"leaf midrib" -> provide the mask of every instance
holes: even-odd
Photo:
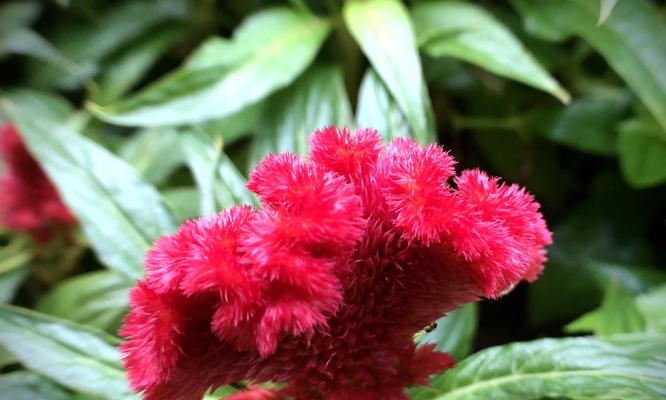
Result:
[[[481,391],[488,387],[499,386],[515,381],[519,381],[523,379],[536,379],[549,380],[567,377],[594,376],[612,376],[629,378],[633,380],[643,381],[647,380],[662,383],[659,379],[638,375],[632,375],[618,371],[600,370],[576,370],[572,371],[554,371],[530,373],[519,373],[492,379],[481,381],[475,381],[469,385],[454,389],[433,399],[438,400],[448,400],[458,398],[464,398],[464,396],[472,392]]]

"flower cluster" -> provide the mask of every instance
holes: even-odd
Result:
[[[0,155],[4,164],[4,171],[0,179],[0,225],[12,230],[29,233],[37,241],[43,242],[49,240],[57,230],[75,224],[75,218],[62,201],[56,189],[24,145],[20,136],[13,125],[6,123],[0,127]]]
[[[403,389],[416,384],[426,384],[429,376],[453,366],[453,359],[429,346],[416,347],[412,335],[459,305],[485,297],[496,298],[523,279],[534,280],[540,273],[551,238],[534,198],[516,185],[506,185],[480,171],[468,170],[455,177],[454,160],[437,145],[420,146],[409,139],[395,139],[386,146],[374,130],[358,130],[355,134],[332,127],[313,133],[307,159],[290,154],[269,155],[251,175],[248,187],[260,197],[263,208],[234,207],[215,216],[186,222],[175,235],[161,238],[148,253],[146,263],[147,276],[131,292],[131,309],[121,333],[128,339],[121,347],[132,387],[145,393],[146,399],[200,399],[205,390],[245,379],[255,383],[271,381],[283,384],[278,391],[255,388],[235,398],[356,399],[407,399]]]

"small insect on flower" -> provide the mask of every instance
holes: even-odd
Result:
[[[495,298],[522,280],[534,281],[541,271],[551,236],[532,196],[517,186],[504,184],[478,170],[466,170],[456,177],[453,158],[437,145],[420,146],[410,139],[396,139],[385,145],[374,130],[364,129],[355,132],[331,127],[313,133],[307,159],[290,154],[269,155],[251,173],[248,187],[261,198],[261,210],[239,205],[214,216],[186,222],[176,234],[159,239],[146,256],[146,276],[130,293],[131,308],[121,333],[127,340],[121,346],[131,385],[147,399],[198,400],[209,389],[240,381],[279,383],[279,389],[241,392],[233,398],[289,399],[408,399],[404,388],[426,383],[431,375],[452,367],[455,362],[445,353],[436,351],[433,345],[416,346],[412,335],[444,314],[483,297]]]
[[[436,321],[431,322],[429,325],[424,328],[424,331],[427,333],[429,333],[433,331],[437,328],[438,325]]]
[[[0,127],[0,157],[4,164],[4,170],[0,178],[0,225],[12,230],[30,234],[34,240],[41,242],[48,241],[55,233],[75,224],[76,220],[73,215],[62,201],[56,189],[27,149],[15,127],[8,122]]]

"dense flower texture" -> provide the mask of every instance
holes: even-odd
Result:
[[[56,189],[24,145],[20,136],[12,124],[6,123],[0,127],[0,156],[5,164],[3,174],[0,178],[0,224],[11,230],[29,233],[36,241],[48,241],[57,230],[75,223],[75,218],[62,201]]]
[[[385,146],[374,130],[347,131],[329,127],[312,135],[308,160],[291,154],[270,155],[252,172],[248,187],[262,199],[262,210],[236,206],[215,216],[188,222],[176,234],[160,239],[146,257],[147,277],[131,292],[131,309],[121,333],[128,338],[122,348],[132,387],[145,392],[147,399],[200,399],[205,389],[243,380],[254,382],[274,381],[285,385],[273,393],[257,387],[234,396],[238,399],[406,399],[405,387],[427,383],[428,376],[453,366],[453,359],[429,346],[415,347],[413,334],[461,304],[485,297],[496,298],[522,279],[533,280],[540,273],[551,238],[533,197],[515,185],[507,186],[477,170],[469,170],[454,178],[454,160],[437,145],[420,146],[409,139],[396,139]]]

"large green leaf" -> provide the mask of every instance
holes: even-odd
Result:
[[[351,122],[351,113],[349,101],[345,90],[341,71],[337,67],[327,66],[316,66],[288,88],[272,97],[266,104],[266,115],[259,126],[251,150],[250,165],[254,165],[269,153],[290,152],[303,155],[307,153],[309,135],[318,129],[333,125],[348,126]]]
[[[652,121],[644,119],[634,119],[621,124],[618,142],[618,151],[621,169],[628,183],[637,188],[645,188],[666,182],[666,133]]]
[[[127,280],[112,271],[97,271],[75,276],[61,282],[53,289],[44,295],[39,301],[35,308],[37,311],[115,333],[121,322],[127,310],[130,287]]]
[[[173,171],[184,163],[184,156],[181,147],[182,144],[180,140],[179,134],[176,129],[165,127],[167,128],[147,128],[136,133],[133,137],[128,140],[120,151],[120,156],[133,166],[136,170],[147,182],[158,185],[168,178]]]
[[[360,85],[356,115],[356,122],[358,127],[363,128],[372,128],[377,130],[385,140],[389,140],[395,137],[406,136],[410,136],[410,131],[409,126],[403,113],[381,79],[373,69],[369,68],[365,74]]]
[[[102,262],[131,279],[139,278],[143,275],[142,262],[144,253],[157,238],[176,229],[175,222],[156,189],[141,180],[135,170],[102,147],[55,122],[37,116],[6,101],[2,107],[17,126],[29,148],[59,189],[65,202],[76,215],[93,247]]]
[[[117,340],[98,331],[24,309],[6,305],[0,305],[0,343],[13,354],[28,368],[46,376],[65,386],[74,390],[112,400],[136,398],[128,387],[120,360],[120,355],[115,347]]]
[[[25,88],[18,88],[0,92],[0,96],[9,99],[20,108],[28,110],[36,115],[60,122],[63,122],[70,118],[74,112],[74,109],[70,103],[63,98],[51,93],[43,92]]]
[[[412,12],[418,41],[426,53],[436,57],[451,56],[470,62],[495,73],[524,83],[554,95],[566,104],[569,100],[570,96],[519,41],[509,29],[483,8],[474,4],[455,1],[435,1],[416,4]]]
[[[206,216],[230,207],[235,204],[256,204],[256,199],[245,186],[247,182],[232,162],[223,151],[221,138],[214,140],[206,133],[199,129],[190,129],[183,136],[183,149],[185,153],[187,163],[193,175],[200,192],[200,214]]]
[[[476,331],[478,316],[478,305],[475,303],[469,303],[457,310],[453,311],[436,321],[436,327],[431,331],[424,334],[420,339],[418,344],[427,344],[431,343],[436,344],[436,348],[441,351],[445,351],[451,354],[454,359],[460,360],[467,356],[471,351],[474,337]]]
[[[54,400],[71,400],[71,395],[49,379],[31,372],[21,371],[0,375],[0,392],[5,399],[18,400],[33,400],[37,399]]]
[[[608,19],[602,26],[597,26],[597,17],[599,10],[599,0],[546,0],[537,2],[530,0],[514,0],[514,3],[530,25],[543,25],[548,32],[560,31],[559,38],[571,34],[580,35],[602,54],[612,68],[620,75],[643,102],[657,120],[662,128],[666,130],[666,67],[666,40],[659,39],[666,37],[666,23],[658,9],[647,0],[619,1]]]
[[[422,69],[417,49],[414,31],[408,12],[399,0],[352,0],[344,3],[343,14],[347,27],[356,40],[376,71],[383,80],[409,122],[414,137],[423,142],[433,141],[433,129],[428,119],[430,103],[424,83]]]
[[[286,8],[275,8],[252,15],[236,32],[233,42],[226,45],[209,45],[205,52],[187,65],[133,97],[119,103],[104,107],[91,105],[91,109],[102,118],[113,123],[125,125],[166,125],[199,122],[207,119],[224,117],[239,112],[244,108],[259,101],[274,91],[288,84],[310,64],[328,32],[328,23],[308,14],[302,14]],[[212,61],[205,62],[206,57]]]
[[[666,397],[666,361],[663,354],[658,357],[634,351],[630,348],[591,338],[571,338],[567,339],[545,339],[490,348],[482,351],[464,360],[455,368],[436,378],[431,386],[414,398],[418,400],[491,399],[495,400],[557,398],[580,399],[623,399],[627,398],[656,399]]]
[[[645,331],[646,323],[633,298],[617,281],[612,281],[607,288],[600,308],[584,315],[567,325],[565,329],[569,332],[593,332],[597,335],[602,336],[607,336],[622,333],[628,333],[641,332]]]

